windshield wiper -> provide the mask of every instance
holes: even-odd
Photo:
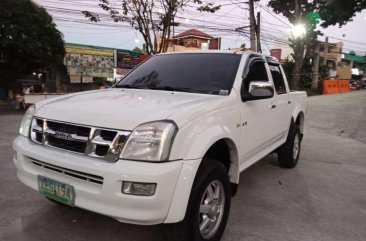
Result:
[[[115,88],[122,88],[137,89],[148,89],[148,87],[141,85],[133,85],[125,84],[123,85],[116,85]]]
[[[198,93],[198,92],[189,88],[181,87],[164,86],[159,86],[155,87],[149,87],[149,89],[159,90],[174,91],[184,92],[193,93]]]
[[[147,89],[158,90],[175,91],[191,93],[198,93],[198,91],[193,90],[189,88],[181,87],[163,86],[152,86],[134,85],[125,84],[123,85],[117,85],[116,88],[122,88],[139,89]]]

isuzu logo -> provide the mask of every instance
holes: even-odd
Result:
[[[73,138],[71,134],[62,132],[56,132],[55,135],[55,137],[66,140],[73,140]]]

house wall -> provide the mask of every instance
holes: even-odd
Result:
[[[210,46],[207,47],[214,49],[217,49],[218,43],[216,39],[211,39],[211,40],[192,37],[186,37],[188,38],[184,38],[178,39],[173,42],[173,40],[170,40],[168,45],[167,52],[190,51],[196,51],[201,50],[202,44],[205,43],[209,43],[210,41]],[[162,43],[160,37],[157,41],[158,44]],[[173,49],[173,45],[174,43],[174,47]]]

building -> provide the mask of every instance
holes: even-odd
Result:
[[[270,51],[271,55],[272,56],[276,58],[280,61],[283,61],[287,59],[292,60],[293,60],[292,54],[294,53],[292,48],[289,46],[288,41],[290,37],[290,35],[286,35],[277,41],[275,43]]]
[[[352,71],[352,67],[348,61],[344,61],[343,58],[343,42],[332,43],[326,42],[320,42],[320,51],[319,56],[323,58],[323,63],[327,68],[329,70],[330,76],[328,77],[332,77],[334,78],[347,80],[351,79]]]
[[[352,68],[352,75],[357,76],[366,76],[366,56],[364,56],[356,55],[354,51],[353,53],[352,51],[348,54],[344,53],[342,56],[342,60],[345,61],[347,61]]]
[[[327,47],[323,41],[320,45],[320,56],[325,58],[324,62],[330,71],[330,76],[335,77],[339,79],[361,79],[366,73],[366,56],[357,55],[352,51],[349,53],[343,53],[343,42],[333,43],[327,43]],[[326,48],[327,48],[327,52],[325,54]]]
[[[204,49],[221,49],[221,38],[216,38],[208,34],[203,32],[196,29],[190,29],[180,33],[174,36],[169,40],[167,52],[182,51],[194,51]],[[160,44],[162,40],[158,39],[158,44]]]
[[[114,82],[117,76],[125,74],[141,61],[140,54],[129,50],[118,49],[96,46],[68,43],[67,43],[65,45],[65,52],[64,64],[67,70],[68,78],[62,80],[63,84],[63,91],[66,92],[94,89],[98,88],[104,85],[108,82]]]

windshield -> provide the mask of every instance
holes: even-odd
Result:
[[[242,56],[237,54],[215,53],[180,53],[176,54],[158,55],[151,58],[136,68],[120,81],[116,86],[118,88],[140,88],[190,92],[221,95],[228,95],[231,91],[236,73]]]

